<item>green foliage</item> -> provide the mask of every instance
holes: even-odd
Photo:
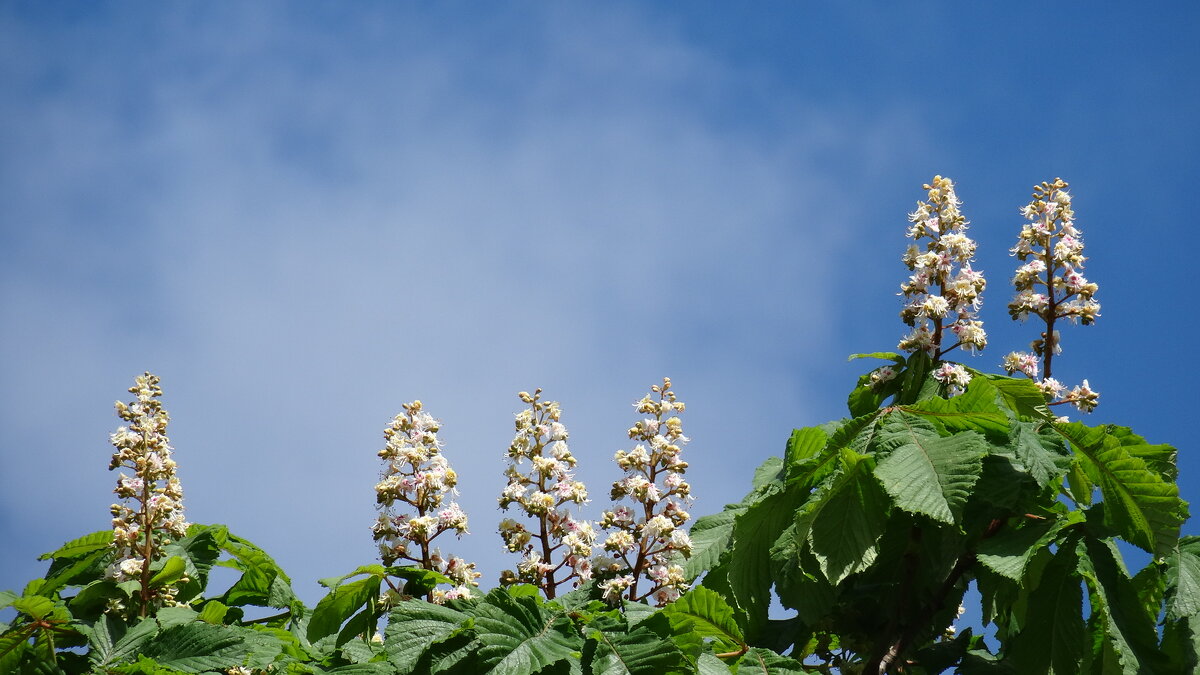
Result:
[[[0,590],[0,605],[16,615],[0,628],[0,673],[157,675],[212,672],[338,673],[343,675],[472,673],[589,675],[861,673],[1186,673],[1200,669],[1200,538],[1178,536],[1189,511],[1179,496],[1175,448],[1149,442],[1125,427],[1057,421],[1031,381],[976,373],[963,394],[948,399],[934,377],[930,358],[881,353],[895,372],[885,381],[864,374],[848,400],[852,417],[793,431],[781,456],[764,461],[742,501],[694,521],[691,556],[683,566],[694,587],[665,609],[627,601],[609,606],[594,582],[549,601],[534,586],[514,585],[439,606],[422,599],[447,577],[425,569],[368,565],[320,582],[330,591],[310,610],[295,597],[289,577],[265,551],[220,525],[192,525],[186,536],[165,546],[146,576],[150,587],[174,589],[175,606],[133,617],[111,608],[135,603],[140,581],[117,582],[105,575],[114,555],[111,532],[91,533],[46,554],[49,571],[17,592]],[[994,638],[950,630],[971,584],[980,592],[980,616],[994,628]],[[1153,556],[1145,568],[1129,573],[1120,546],[1137,546]],[[240,576],[226,589],[208,588],[214,565],[236,570]]]

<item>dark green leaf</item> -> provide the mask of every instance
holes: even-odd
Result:
[[[704,639],[713,639],[716,651],[736,651],[745,644],[740,626],[736,623],[733,610],[720,595],[704,587],[698,587],[689,591],[660,612],[669,619],[673,634],[692,633]]]
[[[98,550],[107,549],[113,542],[113,531],[109,529],[92,533],[67,542],[53,552],[42,554],[38,560],[45,560],[55,558],[73,558],[88,554]]]
[[[832,481],[826,483],[803,506],[797,514],[797,527],[794,536],[806,538],[823,574],[834,587],[846,577],[870,566],[875,561],[876,543],[885,530],[890,503],[872,471],[874,464],[871,458],[846,450],[841,450],[841,470]]]
[[[560,661],[569,659],[583,648],[583,641],[562,611],[551,611],[540,605],[534,597],[512,597],[502,589],[494,589],[480,602],[465,608],[466,613],[473,617],[476,636],[481,644],[478,653],[484,672],[500,675],[529,675]]]
[[[410,672],[426,650],[473,625],[469,617],[458,610],[416,599],[399,603],[390,613],[387,626],[384,632],[384,646],[389,660],[401,674]]]
[[[1052,666],[1055,673],[1079,673],[1079,663],[1083,656],[1085,641],[1082,616],[1082,594],[1081,581],[1076,571],[1078,557],[1076,539],[1067,544],[1063,544],[1042,572],[1038,585],[1028,592],[1028,608],[1024,625],[1008,646],[1007,655],[1020,673],[1044,673]]]

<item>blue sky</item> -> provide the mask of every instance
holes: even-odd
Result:
[[[935,172],[955,178],[989,284],[983,314],[993,345],[968,365],[991,370],[1036,331],[1007,320],[1013,244],[1032,184],[1059,176],[1070,181],[1104,315],[1094,327],[1067,329],[1055,373],[1071,383],[1087,377],[1103,398],[1089,421],[1118,423],[1180,448],[1182,493],[1200,498],[1200,463],[1189,441],[1194,392],[1187,359],[1196,342],[1195,265],[1200,102],[1195,4],[1167,3],[1153,8],[961,3],[756,3],[735,8],[722,3],[271,3],[9,3],[0,6],[0,505],[0,588],[13,588],[44,571],[36,556],[79,534],[106,527],[114,477],[106,471],[114,402],[144,369],[161,375],[190,520],[228,524],[275,555],[309,603],[320,596],[315,581],[375,560],[369,529],[383,428],[404,402],[419,398],[439,419],[474,533],[445,548],[480,562],[486,587],[514,560],[501,553],[495,504],[518,391],[538,387],[559,401],[598,515],[639,396],[667,374],[683,400],[697,516],[742,497],[755,465],[781,450],[791,429],[843,416],[845,396],[864,365],[845,362],[849,353],[892,349],[898,337],[905,217]]]

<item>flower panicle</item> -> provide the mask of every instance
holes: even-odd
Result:
[[[1062,352],[1061,334],[1055,325],[1061,320],[1091,326],[1100,315],[1100,303],[1094,299],[1099,287],[1081,274],[1087,259],[1083,254],[1084,243],[1081,232],[1076,224],[1069,184],[1060,178],[1034,185],[1031,202],[1019,209],[1025,219],[1016,244],[1009,252],[1021,262],[1012,279],[1016,294],[1007,307],[1012,320],[1024,321],[1032,317],[1039,318],[1045,327],[1039,338],[1032,341],[1029,352],[1015,351],[1005,356],[1001,366],[1011,375],[1019,372],[1034,380],[1054,405],[1071,403],[1083,412],[1091,412],[1098,405],[1099,393],[1094,391],[1087,382],[1069,389],[1052,376],[1053,358]]]
[[[586,486],[575,478],[572,472],[578,462],[568,447],[568,430],[561,420],[562,414],[559,402],[542,400],[540,388],[533,393],[519,392],[519,398],[529,406],[515,416],[516,434],[506,453],[508,483],[498,499],[500,508],[506,511],[515,506],[535,523],[531,528],[511,518],[504,519],[499,525],[499,533],[506,549],[523,555],[515,571],[505,570],[501,576],[501,584],[524,582],[540,586],[549,598],[554,598],[558,587],[571,581],[575,586],[592,578],[592,555],[596,534],[594,526],[590,521],[576,519],[570,512],[571,505],[580,506],[589,502]]]
[[[634,403],[637,412],[645,417],[628,430],[628,435],[637,444],[630,450],[619,450],[613,458],[625,474],[622,480],[613,483],[610,495],[614,502],[631,501],[632,505],[618,504],[603,513],[599,526],[609,532],[602,548],[614,558],[603,566],[617,574],[599,584],[608,600],[614,601],[623,597],[636,602],[651,597],[660,607],[676,600],[689,586],[682,567],[675,561],[691,556],[692,543],[684,525],[691,518],[685,507],[692,499],[690,486],[683,477],[689,464],[681,458],[681,448],[690,440],[684,435],[680,416],[686,405],[677,399],[669,378],[664,378],[662,385],[651,386],[651,393]]]
[[[927,192],[927,201],[918,201],[916,210],[908,215],[910,225],[906,235],[915,241],[910,245],[901,259],[912,273],[901,285],[900,294],[906,301],[900,317],[912,330],[900,342],[897,348],[909,352],[923,351],[936,360],[958,346],[975,354],[987,346],[987,334],[977,317],[986,283],[983,273],[971,267],[977,244],[965,234],[969,222],[961,212],[961,203],[952,180],[939,175],[923,187]],[[953,338],[953,345],[942,347]],[[918,243],[927,240],[923,249]]]
[[[127,390],[136,397],[130,402],[116,401],[117,416],[125,423],[109,436],[114,449],[109,470],[121,469],[114,492],[122,501],[111,506],[114,558],[106,572],[107,577],[117,581],[137,580],[141,582],[140,611],[143,615],[159,607],[173,605],[177,589],[171,585],[152,589],[149,583],[153,565],[162,555],[163,547],[186,536],[190,524],[186,521],[183,504],[183,493],[167,432],[169,415],[159,400],[163,393],[158,376],[147,372],[135,378],[135,385]],[[115,602],[110,604],[109,611],[125,611],[127,607]]]
[[[446,499],[456,493],[457,475],[442,453],[442,443],[437,435],[441,424],[424,410],[420,400],[402,405],[403,409],[384,430],[386,446],[376,454],[385,462],[379,482],[375,486],[378,515],[373,531],[384,564],[411,563],[443,574],[452,580],[454,587],[451,591],[433,590],[426,599],[436,602],[472,597],[472,588],[478,586],[475,565],[455,556],[445,556],[431,543],[447,531],[460,536],[468,531],[468,516],[457,503]]]

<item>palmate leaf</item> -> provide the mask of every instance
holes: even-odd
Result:
[[[848,576],[872,565],[876,556],[876,543],[886,528],[890,502],[872,471],[874,464],[872,459],[849,450],[842,450],[840,454],[840,471],[833,480],[826,483],[798,510],[794,535],[798,541],[807,540],[825,578],[835,586]]]
[[[1110,434],[1105,427],[1092,428],[1079,423],[1056,423],[1053,428],[1069,442],[1075,451],[1078,463],[1091,480],[1098,485],[1106,505],[1105,513],[1106,523],[1119,532],[1129,542],[1157,556],[1169,555],[1178,536],[1180,526],[1187,516],[1187,504],[1180,499],[1177,485],[1164,479],[1131,451],[1146,443],[1134,434]]]
[[[504,589],[494,589],[480,603],[466,607],[465,612],[473,617],[475,634],[481,645],[477,651],[481,667],[479,672],[487,672],[496,675],[524,675],[536,672],[558,662],[570,659],[583,648],[583,641],[562,610],[552,610],[540,604],[537,598],[531,596],[513,597]]]
[[[473,625],[469,616],[455,609],[417,599],[398,603],[390,613],[384,633],[384,647],[390,661],[400,673],[413,672],[413,668],[426,650],[433,646],[469,629]]]
[[[876,465],[875,474],[897,506],[911,513],[922,514],[947,524],[957,524],[972,487],[982,473],[982,457],[988,452],[984,437],[973,431],[962,432],[946,437],[939,436],[931,423],[911,413],[893,411],[884,418],[877,442],[882,451],[891,451]]]

